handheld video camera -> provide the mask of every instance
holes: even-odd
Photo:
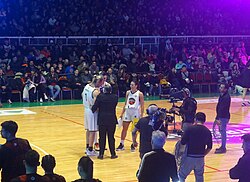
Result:
[[[151,125],[154,130],[159,130],[162,126],[167,127],[168,125],[168,123],[172,123],[174,121],[174,117],[170,115],[168,115],[169,111],[165,108],[158,108],[158,110],[151,115],[150,116],[150,120],[149,125]]]

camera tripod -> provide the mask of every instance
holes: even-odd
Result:
[[[172,132],[175,134],[177,134],[176,123],[176,117],[175,119],[176,115],[177,115],[179,114],[174,111],[172,114],[173,114],[173,119],[174,117],[173,122],[174,128]],[[172,102],[172,108],[177,106],[174,105],[175,102]]]
[[[169,138],[177,138],[179,135],[179,130],[176,129],[176,117],[175,119],[176,115],[180,116],[178,115],[180,114],[175,111],[171,111],[171,110],[170,108],[170,113],[168,113],[173,115],[173,120],[172,124],[173,122],[173,127],[174,127],[172,131],[172,136],[171,133]],[[172,108],[177,107],[173,104],[176,103],[172,101],[171,104],[172,102]]]

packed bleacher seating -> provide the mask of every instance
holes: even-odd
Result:
[[[80,93],[84,86],[91,81],[93,74],[103,74],[112,85],[114,91],[122,97],[129,87],[129,82],[135,79],[140,80],[140,86],[145,95],[159,95],[165,91],[166,85],[178,88],[188,87],[192,90],[201,92],[205,90],[211,92],[211,89],[216,88],[218,82],[227,82],[234,88],[237,79],[244,68],[248,58],[244,42],[242,41],[236,44],[229,45],[227,44],[183,44],[172,42],[167,39],[163,45],[164,49],[157,54],[149,52],[146,48],[142,49],[139,45],[132,45],[126,44],[122,47],[114,45],[109,42],[104,42],[94,46],[87,45],[64,46],[57,44],[53,44],[43,47],[35,47],[21,44],[11,45],[10,41],[6,39],[1,47],[0,55],[1,61],[1,66],[6,76],[19,79],[16,85],[16,79],[12,79],[8,85],[10,87],[18,87],[11,90],[18,90],[23,92],[23,100],[28,102],[38,100],[43,101],[49,99],[53,100],[63,97],[62,91],[70,91],[72,97],[80,98]],[[79,90],[76,94],[71,90]],[[34,93],[34,90],[38,91],[38,95]]]
[[[169,87],[181,88],[186,87],[198,92],[206,91],[210,92],[216,89],[217,83],[226,82],[230,84],[235,92],[237,80],[248,59],[248,55],[243,40],[233,44],[198,41],[174,41],[170,39],[161,38],[156,46],[158,51],[153,51],[135,42],[131,44],[125,42],[119,45],[109,39],[100,40],[93,44],[77,41],[69,46],[59,41],[54,42],[52,39],[41,47],[21,42],[11,42],[7,37],[0,47],[0,66],[5,74],[1,82],[2,90],[0,97],[12,104],[10,93],[18,93],[23,100],[28,102],[50,100],[54,101],[59,98],[63,98],[63,92],[70,91],[70,98],[79,98],[81,91],[85,85],[91,81],[93,75],[102,73],[112,85],[113,91],[124,97],[130,81],[135,79],[140,80],[140,87],[145,95],[159,95],[169,91]],[[66,1],[60,0],[34,1],[12,0],[1,0],[0,5],[0,36],[93,36],[106,35],[111,36],[142,35],[214,35],[247,34],[248,26],[247,14],[249,5],[241,2],[230,1],[226,3],[221,0],[214,1],[196,0],[189,3],[169,1],[138,0],[134,1],[126,0],[121,1],[107,0],[103,1],[79,0]],[[245,13],[242,17],[238,12]],[[78,90],[76,94],[73,90]]]
[[[247,34],[249,28],[248,24],[249,10],[249,5],[241,1],[233,1],[213,0],[209,1],[203,0],[197,0],[187,3],[185,1],[145,0],[124,0],[120,1],[110,0],[73,0],[69,1],[61,0],[38,0],[34,1],[14,0],[2,0],[0,4],[0,35],[5,35],[14,36],[18,35],[27,36],[41,35],[45,36],[50,35],[61,35],[70,36],[79,35],[83,36],[104,35],[188,35],[224,35]]]

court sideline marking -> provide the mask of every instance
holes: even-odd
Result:
[[[65,118],[61,116],[59,116],[55,114],[50,113],[46,111],[40,111],[45,113],[46,113],[46,114],[54,116],[67,121],[74,123],[79,125],[84,126],[82,123],[79,123],[70,119]],[[222,170],[214,168],[210,166],[205,165],[205,167],[215,170],[216,171],[206,172],[205,173],[220,172],[229,171],[227,170]],[[124,139],[127,141],[132,142],[132,141],[128,139]],[[116,138],[121,138],[119,136],[115,135]]]
[[[31,143],[30,144],[31,146],[39,150],[45,154],[46,155],[50,154],[46,152],[46,151],[39,147]]]

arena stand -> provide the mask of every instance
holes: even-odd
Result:
[[[45,75],[49,72],[50,67],[54,67],[60,78],[60,85],[62,90],[59,98],[63,98],[63,92],[70,92],[70,98],[73,98],[73,93],[67,84],[68,80],[73,74],[74,70],[78,69],[81,76],[85,69],[91,69],[91,63],[96,62],[98,68],[98,72],[107,73],[108,68],[112,68],[112,71],[116,78],[114,85],[118,86],[119,95],[124,97],[124,91],[128,89],[130,81],[134,79],[141,79],[144,73],[146,73],[149,86],[154,88],[156,83],[159,85],[161,79],[166,76],[167,81],[173,84],[173,69],[181,62],[186,65],[190,77],[193,81],[193,92],[207,92],[216,91],[218,82],[228,82],[234,88],[233,80],[236,80],[244,66],[248,57],[246,50],[249,45],[245,46],[244,41],[248,42],[249,36],[170,36],[166,37],[158,36],[127,36],[113,37],[103,36],[101,37],[0,37],[1,48],[0,46],[1,65],[7,76],[13,77],[17,72],[21,72],[23,75],[28,74],[32,71],[42,71]],[[158,95],[161,90],[152,93],[152,89],[149,93],[143,92],[147,95]],[[151,78],[157,74],[159,78],[151,83]]]
[[[150,36],[160,36],[169,35],[173,36],[190,35],[246,35],[249,29],[248,25],[249,7],[244,4],[244,1],[233,1],[213,0],[209,1],[203,0],[194,0],[188,3],[180,0],[174,1],[156,0],[123,0],[119,1],[111,0],[73,0],[69,1],[59,0],[49,0],[45,1],[41,0],[32,1],[16,0],[1,0],[0,7],[0,35],[3,36],[108,36],[122,36],[126,35],[139,36],[145,35]],[[219,5],[224,4],[223,8]]]

